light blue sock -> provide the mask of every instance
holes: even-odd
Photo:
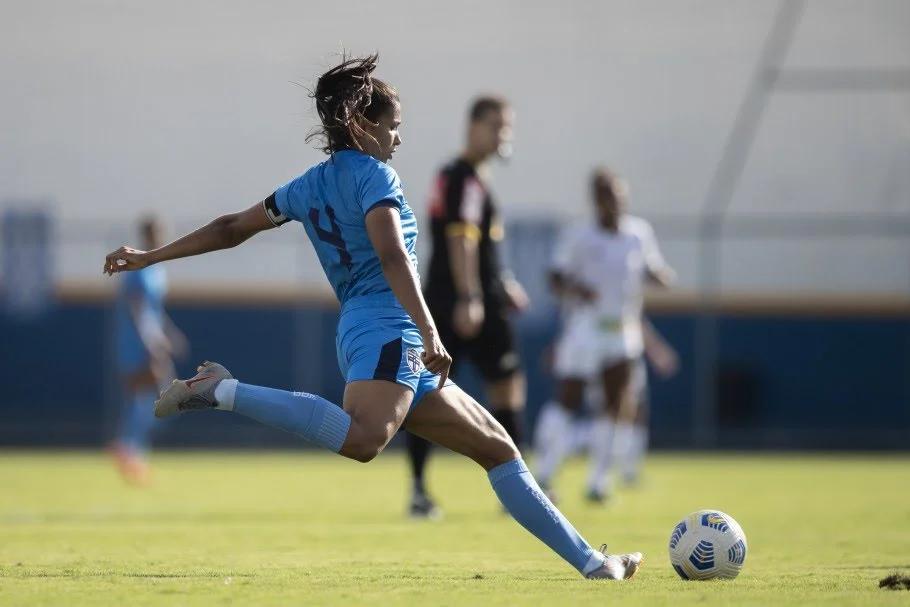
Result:
[[[317,445],[337,453],[342,448],[351,423],[351,418],[342,408],[317,395],[301,392],[292,392],[236,382],[233,398],[220,399],[219,394],[224,383],[226,388],[234,387],[227,383],[237,380],[226,380],[220,383],[215,395],[219,400],[219,408],[233,411],[263,423],[295,434]]]
[[[154,415],[154,403],[157,397],[155,391],[140,391],[134,395],[130,403],[123,412],[117,439],[125,446],[141,454],[148,450],[150,441],[150,435],[156,424],[156,419]]]
[[[522,459],[516,459],[491,469],[488,473],[489,478],[494,490],[502,503],[512,516],[524,527],[584,575],[600,567],[604,561],[603,555],[592,548],[544,494]]]

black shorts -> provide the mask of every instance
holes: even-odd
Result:
[[[494,301],[485,303],[484,321],[477,335],[469,339],[462,339],[455,331],[453,325],[454,308],[451,300],[443,304],[428,297],[427,302],[437,326],[442,343],[453,358],[453,373],[462,359],[469,359],[477,368],[485,381],[498,381],[511,376],[520,369],[520,361],[515,345],[515,338],[504,302]]]

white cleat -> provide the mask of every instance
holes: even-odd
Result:
[[[599,549],[607,559],[601,567],[593,571],[586,576],[589,579],[598,579],[621,580],[629,579],[635,575],[643,562],[643,557],[641,553],[637,552],[619,555],[610,555],[606,554],[607,545],[605,544]]]
[[[216,386],[224,379],[232,379],[230,372],[223,366],[217,363],[205,361],[197,368],[198,374],[192,378],[185,380],[175,379],[169,387],[163,392],[155,403],[155,416],[159,418],[167,417],[181,412],[214,408],[217,404],[214,394]]]

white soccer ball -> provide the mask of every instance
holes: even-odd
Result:
[[[679,576],[686,580],[704,580],[716,578],[736,578],[743,566],[747,552],[747,543],[745,534],[739,524],[729,515],[717,510],[700,510],[689,515],[677,524],[672,531],[669,542],[669,553],[671,564]]]

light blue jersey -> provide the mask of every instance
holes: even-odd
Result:
[[[280,216],[272,218],[278,223],[286,219],[296,220],[303,224],[329,281],[343,307],[352,297],[389,292],[390,288],[382,272],[381,266],[366,230],[365,215],[377,205],[395,206],[400,213],[405,245],[415,267],[417,263],[415,248],[418,231],[415,217],[404,196],[400,180],[393,168],[369,155],[353,150],[344,150],[334,154],[275,192],[274,201]]]
[[[266,212],[276,225],[295,219],[303,224],[328,279],[342,305],[336,341],[339,366],[347,382],[376,379],[397,382],[410,388],[415,392],[414,404],[428,391],[436,388],[438,378],[424,369],[421,360],[423,345],[418,329],[396,298],[383,274],[380,261],[368,236],[365,219],[368,212],[380,205],[392,206],[399,211],[405,246],[415,268],[417,264],[415,249],[418,231],[415,217],[404,196],[401,183],[394,169],[369,155],[353,150],[345,150],[336,153],[279,189],[264,202]]]
[[[131,309],[132,302],[138,305],[141,315],[139,322],[151,327],[162,327],[164,320],[164,300],[167,290],[166,272],[162,266],[154,265],[135,272],[125,273],[119,285],[115,309],[117,362],[121,371],[129,373],[137,370],[148,363],[149,354],[140,335],[140,327],[136,324]]]

